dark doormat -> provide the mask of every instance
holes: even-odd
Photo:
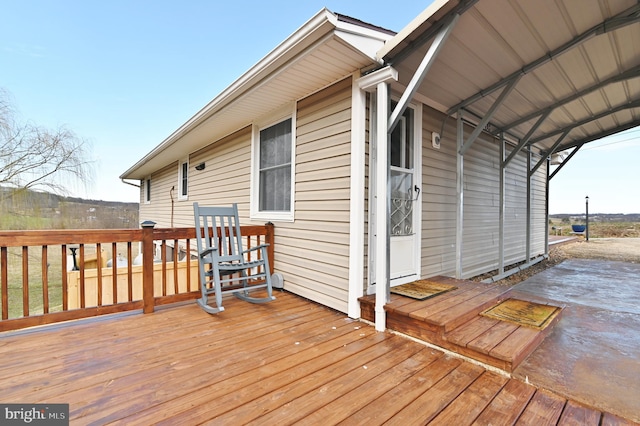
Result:
[[[424,300],[455,289],[457,288],[456,286],[424,280],[420,280],[390,288],[390,292],[396,294],[412,298],[418,300]]]
[[[559,306],[546,305],[518,299],[507,299],[497,305],[482,312],[481,315],[491,318],[541,330],[551,323],[561,310]]]

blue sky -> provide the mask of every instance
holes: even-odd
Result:
[[[120,182],[118,176],[157,145],[214,97],[323,7],[397,31],[401,29],[428,5],[429,1],[397,0],[393,2],[373,0],[201,1],[58,1],[3,0],[0,33],[0,87],[10,92],[22,118],[52,128],[63,124],[91,142],[95,159],[94,182],[86,187],[78,185],[71,188],[72,194],[87,198],[122,201],[138,201],[137,189]],[[593,212],[640,212],[640,172],[636,164],[640,156],[640,143],[638,139],[629,146],[629,141],[596,148],[586,147],[552,180],[550,201],[551,213],[584,211],[584,195],[589,195]],[[640,130],[630,134],[640,139]]]

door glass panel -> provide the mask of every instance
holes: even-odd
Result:
[[[391,153],[390,187],[391,203],[390,232],[391,236],[405,236],[413,234],[413,139],[412,135],[413,121],[413,110],[407,108],[391,135],[390,147]]]
[[[404,170],[392,167],[390,173],[391,211],[390,223],[391,229],[391,236],[404,236],[413,234],[413,172],[408,172]]]

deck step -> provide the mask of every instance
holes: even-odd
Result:
[[[506,371],[511,372],[533,351],[552,330],[562,314],[557,315],[543,330],[536,329],[479,315],[485,310],[509,298],[510,288],[496,284],[488,284],[437,276],[428,280],[456,285],[456,289],[429,299],[421,301],[394,294],[391,295],[391,301],[385,307],[388,328],[403,333]],[[374,321],[375,294],[360,298],[362,317],[367,320]]]

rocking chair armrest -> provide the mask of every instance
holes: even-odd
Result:
[[[218,249],[214,247],[213,247],[206,249],[199,253],[199,257],[202,258],[203,258],[213,253],[218,251]]]
[[[242,254],[262,249],[267,247],[271,244],[266,244],[266,243],[264,244],[260,244],[260,245],[243,250]]]

